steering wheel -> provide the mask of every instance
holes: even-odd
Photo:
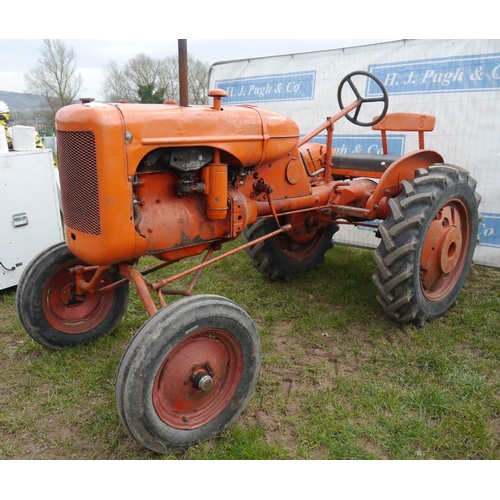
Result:
[[[356,98],[360,103],[356,109],[352,117],[347,114],[345,116],[349,121],[356,125],[367,127],[372,126],[380,122],[385,116],[387,112],[389,104],[388,94],[382,82],[375,76],[369,72],[361,71],[356,71],[350,73],[342,79],[339,85],[337,96],[340,109],[346,108],[343,104],[341,95],[345,84],[348,83]],[[379,86],[382,93],[382,97],[374,97],[372,98],[362,97],[352,79],[355,75],[361,75],[373,80]],[[384,107],[382,112],[377,119],[370,122],[361,122],[358,118],[361,108],[364,103],[371,103],[374,102],[384,102]]]

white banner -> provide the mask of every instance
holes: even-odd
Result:
[[[500,268],[500,40],[405,40],[350,48],[216,63],[210,68],[209,89],[221,88],[227,91],[226,105],[249,103],[283,113],[297,122],[303,136],[338,111],[337,89],[342,78],[352,71],[369,71],[378,77],[386,86],[390,99],[389,112],[410,112],[436,115],[436,128],[425,136],[425,147],[440,152],[445,161],[467,169],[478,182],[477,190],[482,196],[480,210],[483,218],[480,227],[481,244],[476,249],[474,263]],[[357,127],[345,119],[335,125],[334,147],[339,153],[361,152],[374,153],[381,150],[380,135],[369,128]],[[335,236],[335,242],[371,248],[379,246],[374,231],[344,226]],[[389,154],[401,155],[418,148],[417,134],[398,134],[389,135]]]

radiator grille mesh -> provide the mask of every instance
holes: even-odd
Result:
[[[57,131],[57,145],[60,176],[62,207],[66,226],[82,232],[98,236],[101,232],[96,153],[95,140],[93,132],[71,132]]]

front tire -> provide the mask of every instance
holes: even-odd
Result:
[[[116,385],[116,400],[119,416],[128,434],[146,448],[159,453],[185,448],[198,442],[215,436],[237,419],[248,403],[255,389],[260,372],[262,354],[259,336],[253,322],[246,312],[229,299],[212,295],[199,295],[181,299],[170,304],[151,317],[139,330],[133,338],[123,356],[118,371]]]
[[[25,269],[19,282],[16,295],[16,307],[20,321],[27,333],[38,343],[50,349],[57,349],[93,341],[113,331],[121,321],[127,308],[129,293],[128,283],[108,292],[94,295],[87,292],[83,301],[76,302],[71,298],[74,293],[75,277],[69,270],[78,265],[86,265],[69,251],[65,242],[54,245],[43,251],[34,258]],[[108,285],[123,278],[118,273],[110,272],[103,279],[103,285]],[[86,273],[86,280],[90,281],[92,273]]]
[[[468,172],[453,165],[441,164],[417,170],[414,181],[402,181],[403,189],[399,196],[390,200],[391,214],[378,228],[382,240],[374,255],[378,269],[372,278],[378,290],[377,299],[390,317],[402,323],[413,323],[418,326],[445,314],[455,302],[471,267],[474,250],[478,241],[477,235],[479,221],[478,206],[481,198],[475,191],[476,182],[469,176]]]

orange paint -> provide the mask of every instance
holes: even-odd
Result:
[[[110,104],[87,102],[62,108],[56,116],[63,210],[68,247],[75,256],[90,265],[103,266],[119,265],[123,275],[134,284],[149,315],[154,314],[158,307],[147,295],[152,286],[131,267],[143,255],[153,255],[168,263],[194,256],[239,236],[245,228],[263,217],[286,215],[292,226],[290,233],[296,241],[308,240],[312,228],[335,223],[339,219],[366,221],[386,217],[390,211],[388,200],[399,193],[401,181],[413,179],[415,170],[442,161],[442,157],[433,151],[419,150],[394,161],[385,171],[379,167],[369,171],[371,159],[363,167],[331,165],[343,155],[336,155],[332,148],[334,123],[359,104],[354,102],[299,141],[299,128],[294,121],[278,113],[251,106],[223,106],[224,91],[214,90],[211,94],[213,106],[180,106],[174,102],[146,105],[128,103]],[[387,116],[372,128],[384,134],[388,130],[430,131],[434,126],[434,118],[426,115],[395,114]],[[327,130],[327,145],[307,142],[323,130]],[[79,276],[78,289],[93,292],[93,280],[85,281]],[[383,156],[373,157],[373,166],[383,161]],[[454,240],[451,232],[444,240]],[[160,305],[165,304],[160,292]]]

